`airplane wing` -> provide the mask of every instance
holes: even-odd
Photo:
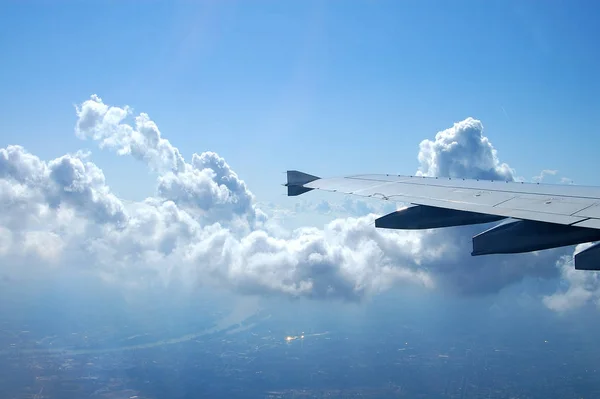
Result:
[[[588,242],[600,241],[600,187],[595,187],[465,179],[373,174],[330,178],[323,178],[293,170],[287,172],[287,184],[288,196],[295,196],[314,190],[328,191],[411,204],[412,206],[378,218],[375,222],[376,227],[398,229],[427,229],[495,222],[504,219],[510,219],[473,237],[473,256],[491,254],[528,252]],[[575,255],[575,268],[581,270],[600,270],[600,242]]]

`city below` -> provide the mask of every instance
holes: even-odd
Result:
[[[392,330],[362,329],[358,331],[285,331],[267,314],[262,314],[224,329],[208,328],[198,332],[160,340],[156,337],[163,332],[150,330],[129,335],[128,328],[103,327],[96,330],[74,331],[67,335],[38,336],[26,329],[12,334],[3,325],[0,343],[0,398],[77,398],[88,397],[118,399],[183,398],[468,398],[577,398],[580,391],[593,397],[600,397],[597,371],[593,366],[599,354],[596,345],[577,351],[565,351],[559,334],[547,339],[527,337],[509,344],[475,333],[462,335],[449,332],[447,336],[434,336],[425,330],[404,325]]]

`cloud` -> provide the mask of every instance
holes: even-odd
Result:
[[[156,124],[144,113],[135,116],[133,126],[124,121],[132,114],[132,109],[126,106],[121,108],[107,105],[95,94],[89,99],[76,108],[78,119],[75,130],[78,137],[97,141],[101,148],[107,148],[115,151],[120,155],[130,155],[146,164],[153,170],[159,173],[157,195],[166,200],[172,200],[180,206],[194,209],[201,212],[206,219],[213,221],[239,216],[248,217],[252,222],[264,219],[264,214],[253,206],[254,197],[245,184],[223,159],[215,152],[206,152],[199,155],[193,154],[191,163],[186,162],[178,149],[163,137]]]
[[[75,130],[78,137],[83,139],[90,138],[99,142],[100,148],[107,148],[115,150],[120,155],[131,155],[135,158],[144,162],[155,170],[176,172],[185,170],[186,165],[183,158],[178,149],[172,146],[169,141],[163,138],[156,124],[150,120],[148,114],[142,113],[135,117],[133,126],[123,122],[132,112],[131,107],[110,107],[104,104],[101,98],[92,94],[91,98],[76,108],[78,119]]]
[[[545,177],[550,175],[553,176],[554,176],[559,172],[556,170],[545,169],[541,171],[541,172],[538,176],[534,176],[533,179],[534,182],[542,182]]]
[[[178,282],[198,286],[213,284],[243,293],[354,301],[401,284],[417,285],[430,289],[443,289],[465,295],[490,294],[527,277],[552,278],[559,274],[554,264],[561,251],[546,251],[524,255],[471,257],[471,236],[486,227],[451,228],[428,231],[398,231],[374,228],[376,214],[391,211],[386,203],[376,206],[364,201],[348,198],[340,204],[318,202],[309,206],[319,212],[343,212],[353,216],[333,220],[321,229],[305,227],[288,231],[258,208],[254,196],[244,182],[226,161],[214,152],[194,153],[188,162],[176,147],[163,137],[156,124],[144,113],[134,116],[131,107],[109,106],[95,95],[75,108],[78,118],[75,130],[78,138],[94,140],[101,147],[141,161],[157,174],[156,195],[139,202],[124,201],[112,194],[100,168],[91,162],[89,154],[70,154],[45,162],[17,145],[0,149],[0,199],[6,210],[0,218],[0,272],[19,273],[18,265],[40,269],[58,266],[95,274],[107,281],[132,287]],[[509,166],[500,162],[490,141],[484,136],[482,122],[469,118],[438,134],[434,141],[426,140],[421,143],[419,173],[425,175],[453,176],[513,180],[514,172]]]
[[[314,212],[325,214],[339,216],[351,216],[355,217],[364,216],[371,214],[383,214],[392,212],[398,209],[398,204],[392,202],[376,200],[368,201],[349,196],[346,197],[337,202],[333,202],[323,199],[318,201],[314,201],[306,197],[299,197],[294,205],[294,209],[295,213]]]
[[[101,169],[82,158],[82,154],[66,155],[46,163],[19,146],[9,146],[0,150],[0,183],[3,188],[0,193],[0,198],[4,206],[3,217],[18,223],[13,225],[7,222],[12,229],[28,226],[28,221],[43,219],[45,212],[67,206],[79,214],[99,224],[112,224],[119,227],[128,221],[122,202],[111,193]]]
[[[600,307],[600,274],[593,272],[585,272],[579,271],[574,268],[573,256],[577,253],[591,246],[593,244],[588,243],[577,245],[570,255],[563,256],[556,262],[561,274],[562,287],[554,294],[545,296],[543,299],[545,305],[549,308],[556,311],[563,312],[573,309],[579,308],[591,302]]]
[[[436,248],[435,244],[443,241],[442,254],[436,261],[423,265],[433,275],[440,286],[447,290],[464,295],[479,295],[495,293],[510,285],[521,281],[526,278],[533,278],[550,279],[558,277],[558,271],[554,266],[558,257],[567,253],[567,249],[557,249],[528,253],[504,255],[490,255],[474,257],[470,256],[471,248],[471,237],[491,226],[480,225],[436,230],[422,242],[423,248]]]
[[[514,181],[514,171],[506,163],[500,163],[496,151],[490,141],[483,134],[483,126],[480,121],[470,117],[462,121],[456,123],[450,128],[437,133],[434,141],[426,139],[421,142],[418,157],[420,165],[417,175],[423,176],[452,177]]]
[[[35,215],[27,209],[38,209],[37,215],[45,214],[56,221],[62,212],[68,216],[68,224],[80,226],[77,234],[66,234],[65,225],[34,217],[37,222],[26,234],[45,234],[46,239],[22,239],[17,247],[26,248],[37,245],[42,254],[50,236],[62,241],[57,262],[94,272],[108,280],[132,285],[179,280],[201,284],[213,283],[228,287],[239,292],[283,295],[298,297],[356,300],[402,282],[432,286],[431,278],[416,267],[409,249],[415,244],[406,237],[374,230],[373,215],[333,222],[323,229],[298,229],[291,232],[269,228],[266,215],[256,208],[253,195],[224,159],[214,152],[193,154],[189,163],[168,140],[163,138],[155,123],[145,114],[133,117],[133,123],[127,123],[132,108],[107,106],[97,95],[77,107],[76,135],[97,141],[100,146],[142,161],[157,173],[156,196],[141,202],[120,201],[110,191],[99,168],[81,156],[65,156],[45,163],[18,146],[4,149],[2,183],[12,188],[3,192],[12,193],[11,203],[18,204],[30,215]],[[3,248],[15,243],[13,235],[19,216],[2,222]],[[398,256],[390,257],[383,245],[404,256],[404,262],[398,263]]]
[[[101,170],[92,163],[85,160],[82,153],[72,155],[68,154],[47,162],[43,161],[20,146],[10,146],[0,149],[0,201],[3,211],[0,215],[0,256],[4,271],[13,271],[41,262],[51,266],[59,263],[74,239],[92,231],[103,231],[107,229],[121,230],[129,221],[129,217],[122,202],[111,193]]]
[[[560,183],[565,184],[573,184],[573,180],[567,177],[562,177],[561,176]]]

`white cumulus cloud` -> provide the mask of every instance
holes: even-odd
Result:
[[[199,155],[193,154],[191,163],[186,162],[178,149],[163,137],[156,124],[144,113],[135,116],[133,125],[125,121],[132,112],[131,108],[126,106],[121,108],[107,105],[96,94],[76,108],[78,119],[76,126],[76,134],[82,138],[90,138],[98,142],[101,148],[109,148],[121,155],[130,155],[143,162],[159,173],[158,188],[157,193],[161,198],[174,201],[178,206],[193,208],[203,213],[207,220],[215,221],[238,216],[248,217],[252,222],[265,216],[253,206],[254,197],[245,184],[223,159],[215,152],[205,152]]]
[[[484,179],[491,180],[514,180],[514,171],[506,164],[499,161],[497,152],[488,138],[483,135],[483,126],[480,121],[470,117],[462,121],[455,123],[452,127],[437,133],[434,140],[422,140],[418,157],[420,165],[417,175],[424,176],[429,176]]]
[[[355,301],[394,286],[412,284],[472,295],[495,292],[528,276],[546,278],[559,276],[554,263],[563,252],[559,250],[511,256],[470,257],[471,236],[482,230],[482,226],[424,231],[400,231],[375,229],[374,220],[379,213],[393,210],[348,198],[339,205],[322,202],[309,205],[311,209],[325,213],[342,211],[355,217],[334,219],[323,228],[303,228],[286,231],[257,207],[254,196],[240,177],[222,157],[213,152],[194,153],[188,162],[173,144],[163,137],[156,124],[145,114],[134,115],[130,107],[108,106],[95,94],[77,107],[76,134],[120,155],[129,155],[144,163],[157,174],[156,195],[141,202],[132,202],[117,198],[111,191],[100,168],[90,161],[89,154],[76,153],[45,162],[18,145],[0,149],[0,200],[5,210],[0,217],[0,271],[15,273],[26,268],[62,267],[84,270],[108,280],[130,285],[167,284],[174,279],[196,285],[217,284],[242,293],[279,295],[317,299],[333,298]],[[437,134],[434,141],[426,140],[421,143],[419,174],[444,176],[512,180],[515,173],[508,165],[501,163],[490,141],[484,136],[482,122],[469,118]]]

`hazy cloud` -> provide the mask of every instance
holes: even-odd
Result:
[[[557,293],[543,297],[544,302],[550,309],[562,312],[581,307],[588,303],[593,303],[597,306],[600,306],[600,275],[595,272],[579,271],[574,268],[573,255],[591,246],[591,243],[581,244],[576,246],[571,255],[563,256],[556,262],[561,274],[562,286]]]
[[[315,212],[323,214],[330,214],[338,216],[365,216],[371,214],[386,214],[394,211],[398,209],[399,205],[393,202],[383,201],[378,200],[366,201],[352,196],[340,197],[338,201],[334,202],[323,199],[316,201],[310,199],[306,197],[299,197],[294,205],[294,211],[298,213],[309,212]]]
[[[573,180],[571,178],[565,177],[561,177],[560,182],[560,183],[565,184],[573,184]]]
[[[558,172],[557,170],[543,169],[538,176],[534,176],[533,179],[534,182],[542,182],[546,176],[552,175],[550,176],[555,176]]]

